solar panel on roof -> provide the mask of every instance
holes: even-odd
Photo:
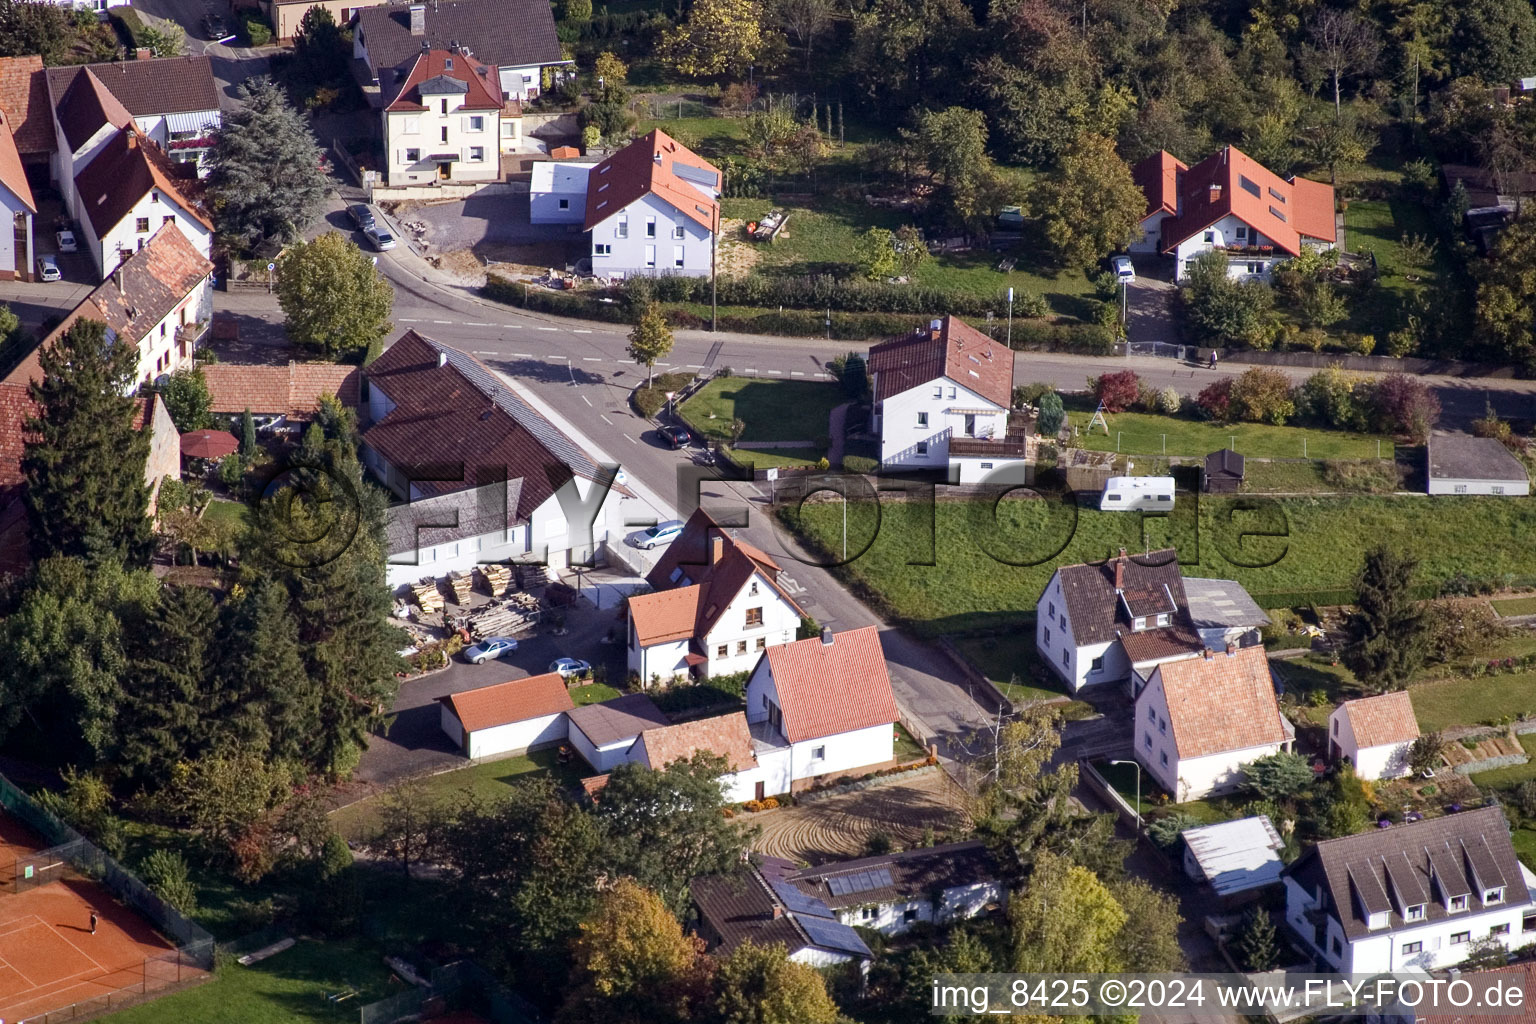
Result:
[[[875,869],[834,876],[825,879],[830,890],[836,896],[845,896],[891,886],[894,884],[889,869],[884,867]]]
[[[830,919],[833,915],[830,909],[820,900],[808,895],[793,885],[783,882],[769,881],[770,887],[784,907],[794,913]]]
[[[867,946],[852,927],[833,920],[814,917],[797,918],[797,922],[815,945],[836,951],[863,956],[872,956]]]

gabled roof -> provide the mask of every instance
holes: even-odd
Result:
[[[446,49],[456,42],[467,47],[477,59],[496,67],[520,67],[564,63],[550,5],[540,0],[454,0],[425,4],[423,36],[411,35],[409,4],[391,3],[356,10],[356,33],[363,43],[374,72],[398,67],[415,57],[425,41],[435,48]]]
[[[1159,212],[1172,215],[1178,212],[1178,187],[1181,174],[1188,170],[1187,166],[1165,151],[1161,151],[1139,162],[1133,169],[1133,180],[1142,189],[1147,202],[1143,219]]]
[[[756,576],[760,576],[780,599],[802,616],[804,612],[779,582],[780,567],[770,556],[751,544],[734,537],[701,506],[691,514],[679,536],[666,549],[646,577],[647,582],[658,591],[698,586],[692,636],[701,638],[710,631],[733,599]],[[680,628],[681,604],[650,600],[658,595],[645,595],[637,599],[650,606],[641,613],[665,611],[663,618],[652,614],[646,619],[657,636],[677,633]],[[658,639],[644,643],[663,642]]]
[[[1363,748],[1407,742],[1419,738],[1420,732],[1409,694],[1406,690],[1343,702],[1335,713],[1342,713],[1347,719],[1358,747]]]
[[[76,185],[81,205],[98,238],[104,238],[153,190],[157,190],[185,213],[211,232],[213,224],[200,205],[189,194],[201,186],[194,180],[175,180],[175,170],[160,148],[130,125],[116,134],[76,175]]]
[[[380,85],[386,97],[385,109],[391,111],[425,110],[425,97],[436,95],[464,95],[461,109],[500,111],[503,105],[503,98],[497,69],[463,53],[444,49],[421,50],[411,63],[403,78],[388,86]]]
[[[815,637],[767,648],[765,654],[783,716],[782,732],[791,743],[897,722],[898,714],[876,626],[869,626],[821,637]]]
[[[583,229],[588,231],[646,195],[655,195],[707,231],[713,231],[718,219],[719,207],[717,195],[722,179],[718,169],[657,128],[595,165],[588,175],[585,225]]]
[[[600,470],[590,456],[472,356],[409,330],[364,369],[364,375],[395,407],[365,430],[361,439],[394,466],[452,466],[504,468],[507,480],[521,480],[516,509],[508,508],[508,516],[522,523],[574,475],[595,481]],[[463,490],[489,481],[423,481],[413,485],[425,496]]]
[[[318,409],[321,395],[336,396],[345,407],[358,406],[361,372],[358,367],[339,364],[289,361],[286,365],[259,365],[218,362],[205,364],[201,369],[211,397],[210,412],[237,415],[248,409],[256,415],[283,415],[300,418],[310,416]]]
[[[789,880],[803,891],[818,898],[833,910],[918,898],[930,898],[944,889],[994,881],[998,878],[995,861],[982,841],[968,841],[851,860],[833,862],[800,870],[788,876]]]
[[[1245,459],[1243,455],[1230,449],[1223,449],[1207,455],[1204,461],[1205,472],[1209,476],[1230,476],[1242,480],[1245,473]]]
[[[639,644],[643,647],[693,638],[699,611],[703,586],[697,584],[628,597],[627,605]]]
[[[1151,693],[1160,679],[1164,692],[1175,749],[1180,760],[1282,743],[1290,737],[1278,707],[1265,649],[1257,646],[1190,659],[1166,662],[1156,667],[1143,694]]]
[[[36,55],[0,58],[0,109],[9,124],[18,151],[24,157],[50,154],[56,143],[49,104],[47,81],[41,57]]]
[[[668,724],[667,716],[644,693],[630,693],[604,702],[582,706],[569,712],[570,723],[580,730],[595,747],[601,748],[626,740],[633,740],[646,730]]]
[[[8,118],[0,110],[0,184],[13,194],[28,210],[35,214],[38,210],[11,130]]]
[[[733,713],[644,730],[640,735],[641,756],[639,760],[652,770],[659,770],[676,761],[689,759],[698,751],[706,751],[726,758],[729,772],[737,772],[757,767],[748,725],[744,712]]]
[[[82,317],[104,322],[121,341],[137,345],[147,332],[173,311],[210,274],[214,265],[193,246],[175,224],[163,225],[144,247],[130,256],[68,314],[54,330],[6,376],[5,381],[22,384],[42,376],[38,353],[64,334],[74,322]]]
[[[1494,805],[1320,842],[1285,869],[1308,893],[1323,889],[1328,910],[1340,920],[1347,938],[1353,940],[1372,934],[1367,918],[1371,912],[1387,913],[1388,927],[1373,930],[1375,935],[1403,927],[1406,906],[1423,897],[1426,923],[1474,916],[1491,906],[1503,911],[1532,903],[1501,807]],[[1445,897],[1466,895],[1468,910],[1452,913],[1445,907]],[[1502,902],[1485,906],[1482,901],[1483,887],[1504,889]],[[1406,901],[1394,896],[1394,880],[1408,890]]]
[[[1098,564],[1080,564],[1060,567],[1056,572],[1076,646],[1111,642],[1119,635],[1132,633],[1132,624],[1126,616],[1126,609],[1151,603],[1170,604],[1181,612],[1188,606],[1175,549],[1169,548],[1129,557],[1123,550],[1119,556]]]
[[[1228,895],[1278,883],[1284,866],[1280,853],[1284,844],[1277,830],[1265,814],[1185,830],[1182,834],[1186,847],[1206,880],[1218,895]]]
[[[439,697],[439,701],[447,705],[466,731],[473,732],[498,726],[547,717],[570,711],[575,707],[562,677],[557,673],[546,673]]]
[[[1179,174],[1178,215],[1162,221],[1161,249],[1166,253],[1231,213],[1290,255],[1300,254],[1302,236],[1330,242],[1336,239],[1333,187],[1305,179],[1282,179],[1235,147],[1228,146]],[[1165,197],[1159,185],[1159,209]],[[1154,180],[1144,174],[1137,182]],[[1149,194],[1148,211],[1154,208]]]
[[[1204,644],[1192,630],[1181,625],[1136,632],[1126,632],[1120,636],[1119,642],[1129,662],[1134,666],[1199,655],[1204,649]]]
[[[106,124],[121,129],[133,124],[132,114],[89,68],[64,80],[49,80],[50,93],[54,98],[54,113],[72,153],[77,151]]]
[[[133,116],[164,115],[178,113],[218,112],[220,108],[218,87],[211,68],[211,58],[204,54],[48,68],[46,74],[54,96],[65,96],[80,76],[91,74]]]
[[[942,378],[972,391],[1005,410],[1011,407],[1014,363],[1014,354],[1007,346],[995,341],[951,315],[917,329],[913,334],[881,342],[869,349],[868,370],[874,376],[874,401],[880,402],[916,387],[924,386]]]
[[[720,937],[719,946],[710,952],[725,956],[742,943],[749,942],[762,946],[782,943],[790,955],[810,946],[849,958],[870,959],[872,954],[853,928],[838,921],[828,904],[787,881],[798,865],[779,858],[755,856],[752,865],[729,874],[694,877],[690,882],[691,895],[703,921]]]

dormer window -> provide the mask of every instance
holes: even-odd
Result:
[[[1146,628],[1146,617],[1135,617],[1133,620],[1133,631],[1140,631]]]
[[[1449,911],[1454,912],[1467,910],[1467,895],[1457,895],[1449,898],[1447,906]]]
[[[1422,921],[1425,917],[1426,906],[1423,904],[1417,904],[1406,907],[1404,918],[1407,921]]]
[[[1157,616],[1156,621],[1157,625],[1161,627],[1169,625],[1170,621],[1170,615],[1166,613],[1162,613]]]
[[[1497,887],[1484,890],[1482,902],[1486,905],[1497,904],[1504,902],[1504,887]]]

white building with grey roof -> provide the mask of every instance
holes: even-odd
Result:
[[[1529,476],[1523,464],[1497,439],[1457,435],[1432,435],[1427,441],[1427,493],[1431,495],[1461,495],[1465,494],[1521,496],[1530,494]]]
[[[1220,898],[1240,897],[1280,883],[1284,865],[1280,853],[1285,843],[1267,814],[1250,817],[1188,829],[1182,833],[1184,844],[1184,868],[1189,877],[1208,886]]]

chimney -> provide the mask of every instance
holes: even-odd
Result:
[[[1229,641],[1226,645],[1225,652],[1228,656],[1232,656],[1236,653],[1237,649],[1236,645]]]
[[[1124,588],[1124,574],[1127,557],[1126,549],[1121,548],[1119,556],[1116,560],[1115,565],[1115,581],[1114,585],[1117,593],[1122,592]]]
[[[1212,183],[1208,188],[1209,200],[1212,204],[1217,203],[1221,200],[1222,192],[1222,186],[1218,183]]]
[[[445,351],[439,351],[437,362],[438,367],[445,367],[448,363],[448,357]]]
[[[823,626],[821,633],[821,643],[825,646],[829,646],[833,645],[833,632],[829,626]]]
[[[412,4],[409,9],[410,27],[410,35],[415,36],[423,36],[425,32],[425,4]]]
[[[1205,660],[1211,660],[1213,652],[1208,648],[1202,650],[1202,655]]]
[[[135,50],[135,60],[148,60],[153,59],[153,55],[152,50],[145,48],[139,48]]]
[[[772,917],[775,921],[783,917],[783,909],[779,904],[775,903],[772,910]]]
[[[717,531],[711,531],[710,536],[710,542],[709,563],[712,565],[718,564],[723,557],[724,551],[724,538],[722,534]]]

